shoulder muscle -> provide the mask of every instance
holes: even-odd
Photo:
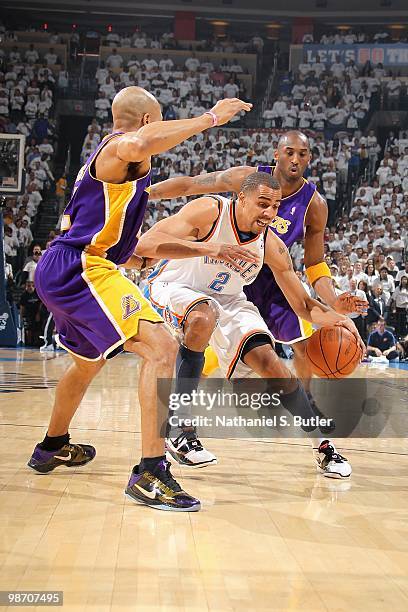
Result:
[[[321,194],[316,191],[309,206],[305,220],[306,230],[309,228],[313,231],[324,230],[327,224],[328,210],[326,201]]]

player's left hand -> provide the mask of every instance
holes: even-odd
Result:
[[[346,292],[337,297],[336,301],[332,305],[333,309],[340,314],[348,314],[353,313],[366,314],[368,306],[368,301],[353,295],[350,292]]]
[[[361,351],[361,360],[365,356],[366,348],[364,343],[355,325],[350,318],[344,318],[334,325],[336,325],[344,327],[350,331],[355,337],[357,341],[359,347]]]

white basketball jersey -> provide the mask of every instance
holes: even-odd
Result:
[[[264,257],[264,233],[245,241],[241,242],[235,220],[234,203],[227,198],[216,196],[219,203],[219,215],[208,234],[201,242],[237,245],[243,246],[259,257],[259,263],[253,263],[237,260],[238,267],[214,257],[209,256],[172,260],[162,260],[149,278],[149,282],[167,282],[181,284],[209,294],[220,295],[232,295],[240,293],[245,285],[252,283],[262,268]]]

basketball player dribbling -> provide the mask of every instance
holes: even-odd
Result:
[[[293,268],[288,250],[284,244],[270,229],[279,207],[281,191],[278,181],[268,173],[254,172],[245,178],[240,189],[237,202],[218,196],[206,196],[189,202],[179,213],[156,224],[141,237],[137,252],[145,256],[156,258],[169,253],[171,243],[173,253],[169,258],[160,262],[149,278],[147,295],[158,312],[177,329],[182,329],[183,337],[178,359],[176,393],[190,393],[197,388],[204,361],[204,350],[209,342],[216,354],[223,374],[228,378],[239,377],[244,378],[253,372],[264,378],[275,379],[284,392],[281,396],[281,402],[292,414],[313,416],[314,409],[303,389],[273,350],[273,335],[257,309],[243,293],[244,286],[251,286],[263,268],[268,267],[295,315],[319,326],[340,325],[346,327],[358,338],[360,347],[364,348],[356,328],[349,318],[314,300],[307,294]],[[213,243],[244,246],[256,256],[256,261],[222,261],[211,254]],[[321,472],[331,476],[349,476],[350,467],[346,459],[337,453],[326,455],[326,463],[320,467]],[[168,447],[173,457],[177,457],[177,446],[170,438]],[[185,416],[177,412],[181,426]]]
[[[112,104],[113,133],[105,138],[78,174],[71,199],[64,212],[60,236],[55,239],[37,266],[35,280],[38,294],[54,318],[59,337],[59,344],[71,354],[73,362],[60,380],[56,390],[55,402],[46,437],[35,448],[28,465],[39,473],[47,473],[59,466],[75,467],[86,464],[96,456],[94,446],[71,443],[68,432],[70,423],[90,383],[109,358],[124,350],[138,354],[142,359],[139,383],[139,400],[141,409],[142,459],[133,469],[126,491],[132,499],[158,509],[181,511],[198,511],[201,502],[182,490],[171,474],[164,452],[164,442],[160,437],[156,384],[158,375],[171,378],[178,346],[165,327],[163,321],[131,281],[122,276],[116,265],[141,268],[142,259],[134,255],[138,234],[147,205],[150,182],[151,156],[166,151],[184,140],[217,124],[224,124],[240,111],[249,111],[252,105],[236,99],[224,100],[217,103],[211,111],[193,119],[163,122],[159,102],[150,94],[140,87],[128,87],[118,93]],[[237,254],[245,258],[245,253],[238,249]]]
[[[324,199],[316,190],[314,184],[305,180],[303,176],[311,158],[310,144],[306,135],[296,130],[286,133],[280,138],[275,155],[276,166],[259,166],[258,170],[271,173],[278,180],[282,190],[282,199],[279,209],[279,213],[271,223],[271,229],[289,248],[297,241],[304,238],[304,262],[308,279],[321,300],[340,314],[365,311],[368,303],[347,293],[337,296],[332,286],[330,270],[324,260],[324,232],[327,221],[327,205]],[[294,362],[297,375],[302,381],[312,403],[313,399],[310,393],[310,382],[312,371],[305,354],[306,339],[312,334],[312,326],[298,317],[291,307],[268,266],[264,266],[254,282],[245,289],[246,295],[257,307],[276,341],[291,345],[295,355]],[[183,195],[196,195],[207,193],[238,192],[244,179],[254,171],[253,167],[245,166],[193,177],[176,177],[153,186],[150,195],[151,199],[173,198]],[[208,463],[216,461],[214,455],[202,447],[194,432],[186,431],[186,437],[180,435],[176,441],[179,461],[185,463],[183,459],[186,455],[193,464],[206,458]],[[315,441],[319,451],[316,456],[318,462],[325,462],[328,455],[336,456],[335,446],[323,438]],[[196,449],[201,453],[195,460]]]

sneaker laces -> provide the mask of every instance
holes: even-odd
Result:
[[[179,448],[185,444],[186,444],[190,451],[192,449],[196,451],[200,451],[204,449],[194,430],[190,432],[183,432],[178,436],[174,442],[175,446]]]
[[[173,492],[181,492],[182,490],[178,483],[173,477],[170,471],[170,463],[165,460],[160,463],[164,464],[164,468],[160,468],[156,470],[152,473],[159,478],[161,482]]]
[[[335,452],[331,455],[330,460],[340,463],[344,461],[347,461],[347,459],[338,453]]]
[[[347,461],[347,459],[337,452],[336,452],[334,448],[330,443],[325,441],[319,447],[318,452],[324,454],[328,460],[329,461],[333,461],[339,463],[344,462],[342,461]]]

